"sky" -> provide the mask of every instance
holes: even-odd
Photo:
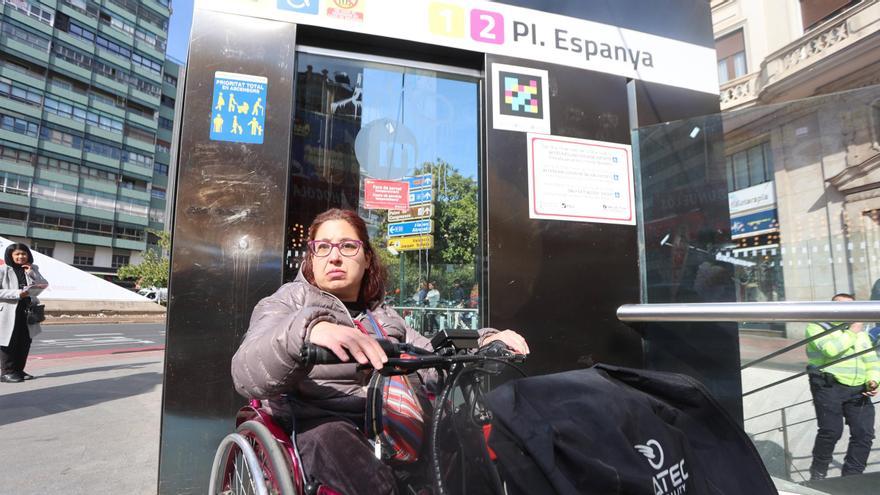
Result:
[[[172,5],[173,11],[170,20],[167,54],[177,60],[185,63],[186,61],[190,29],[192,22],[193,0],[173,0]]]

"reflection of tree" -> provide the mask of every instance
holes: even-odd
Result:
[[[415,292],[419,280],[437,280],[443,299],[448,299],[454,282],[461,279],[468,288],[474,283],[474,269],[478,240],[477,182],[464,176],[453,166],[439,158],[435,163],[427,162],[414,170],[411,175],[433,174],[435,199],[434,204],[434,249],[403,254],[405,277],[403,292],[405,298]],[[400,286],[400,259],[381,249],[380,257],[389,269],[388,284],[392,291]],[[383,212],[379,231],[385,235],[387,231],[387,214]],[[376,247],[387,245],[387,238],[375,241]],[[444,270],[434,269],[444,264]]]

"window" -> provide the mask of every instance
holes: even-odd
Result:
[[[36,137],[38,132],[39,127],[38,124],[31,122],[21,118],[0,114],[0,128],[16,133],[26,135],[32,137]]]
[[[72,231],[73,227],[73,219],[53,213],[46,213],[35,211],[31,215],[30,220],[30,224],[34,227],[51,230],[64,231]]]
[[[117,204],[117,211],[123,213],[134,216],[147,218],[149,214],[149,203],[145,201],[129,198],[119,198]]]
[[[800,0],[803,26],[805,31],[811,28],[834,15],[849,6],[859,3],[862,0]]]
[[[167,31],[168,27],[168,18],[149,9],[143,6],[141,6],[138,13],[141,19],[142,20],[152,24],[159,27],[164,31]],[[115,4],[115,0],[110,0],[114,1]]]
[[[31,187],[30,178],[9,172],[0,172],[0,192],[25,196],[29,194]]]
[[[53,257],[54,253],[54,247],[45,246],[39,245],[34,246],[35,251],[46,256]]]
[[[874,140],[875,147],[880,148],[880,99],[872,101],[870,112],[871,117],[872,129]]]
[[[159,119],[158,123],[159,127],[164,129],[171,130],[173,129],[173,121],[170,119],[165,118],[160,116]]]
[[[0,22],[0,32],[16,40],[45,52],[48,52],[50,43],[49,40],[41,36],[26,30],[15,26],[7,22]]]
[[[95,250],[93,246],[75,246],[74,253],[73,264],[83,266],[94,266],[94,258]],[[77,230],[79,230],[80,223],[87,224],[87,222],[77,221]]]
[[[166,190],[161,188],[153,187],[151,191],[151,195],[153,198],[160,199],[166,199]]]
[[[116,160],[120,159],[122,152],[119,148],[108,144],[88,139],[84,141],[83,149],[88,152],[107,157]]]
[[[4,146],[0,146],[0,160],[25,165],[31,165],[33,158],[33,153]]]
[[[146,181],[134,178],[124,176],[121,180],[120,187],[124,189],[135,190],[143,192],[146,192],[148,183]]]
[[[161,103],[162,105],[172,109],[175,107],[175,99],[170,97],[163,94],[161,97]]]
[[[157,74],[161,73],[162,67],[162,63],[148,57],[140,55],[136,53],[132,55],[132,61],[137,64]]]
[[[97,235],[105,237],[113,237],[113,228],[112,224],[107,223],[94,219],[84,218],[80,217],[75,223],[76,231],[79,232],[92,235]],[[86,254],[89,256],[93,256],[94,252]]]
[[[22,13],[51,26],[53,23],[54,15],[54,11],[47,7],[32,3],[26,0],[0,0],[0,4],[4,3],[11,6]]]
[[[77,199],[77,205],[107,211],[115,211],[116,203],[115,194],[84,188],[80,190]]]
[[[0,96],[18,101],[28,105],[38,107],[42,105],[42,93],[37,91],[32,90],[25,86],[5,78],[0,78]]]
[[[58,144],[78,149],[82,149],[83,145],[83,139],[79,136],[78,136],[44,126],[40,130],[40,137],[45,140]]]
[[[154,172],[158,173],[158,174],[167,176],[169,171],[169,166],[165,164],[157,163],[154,166]]]
[[[747,72],[743,31],[739,30],[734,32],[716,40],[716,49],[718,64],[718,69],[719,83],[722,84],[730,80],[744,76]]]
[[[149,220],[155,222],[160,223],[164,223],[165,219],[165,211],[160,209],[150,208],[149,215]],[[158,244],[158,237],[152,234],[149,234],[148,243],[153,244]]]
[[[72,185],[43,179],[36,179],[33,185],[32,194],[35,197],[67,204],[77,204],[77,187]]]
[[[111,268],[118,268],[122,266],[130,265],[130,255],[114,254],[112,258]]]
[[[163,77],[164,81],[164,82],[176,87],[178,82],[177,78],[175,76],[166,73]]]
[[[171,144],[166,141],[161,140],[157,140],[156,143],[156,149],[157,153],[161,152],[162,153],[166,153],[166,154],[170,153],[170,145]]]
[[[152,169],[153,165],[153,158],[149,156],[139,153],[131,151],[124,151],[123,161],[135,164],[144,167]]]
[[[139,241],[143,241],[145,238],[145,231],[141,228],[136,227],[132,227],[118,226],[117,231],[117,237],[123,239]]]
[[[0,208],[0,223],[13,224],[20,225],[27,221],[27,212],[25,211],[10,210],[5,208]]]
[[[774,171],[771,152],[769,143],[764,143],[736,153],[727,158],[728,191],[731,192],[773,180]]]
[[[126,137],[136,139],[150,144],[154,143],[155,139],[155,134],[141,129],[130,126],[126,126],[125,133]]]
[[[68,6],[89,17],[93,17],[94,18],[98,16],[98,10],[97,6],[93,5],[87,0],[60,0],[60,4],[61,3]]]

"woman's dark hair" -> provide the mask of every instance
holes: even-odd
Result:
[[[27,245],[23,243],[14,243],[9,245],[6,249],[4,257],[4,261],[8,266],[13,267],[17,265],[12,258],[12,253],[17,250],[20,250],[26,252],[28,257],[27,262],[29,264],[33,264],[34,262],[33,256],[31,251]]]
[[[344,220],[356,230],[359,239],[363,244],[364,253],[368,261],[368,265],[364,273],[359,292],[358,299],[366,303],[371,303],[383,299],[386,279],[386,270],[376,255],[372,247],[368,236],[366,224],[355,211],[335,208],[326,211],[316,216],[308,230],[308,241],[314,240],[317,231],[324,222],[335,220]],[[310,249],[307,249],[305,258],[302,265],[302,274],[311,285],[316,285],[313,270],[313,255]]]

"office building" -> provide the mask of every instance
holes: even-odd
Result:
[[[0,0],[0,170],[0,235],[29,243],[35,250],[105,278],[114,279],[118,266],[137,262],[158,239],[147,230],[164,230],[166,222],[172,126],[180,64],[165,58],[171,4],[169,0],[41,0]]]

